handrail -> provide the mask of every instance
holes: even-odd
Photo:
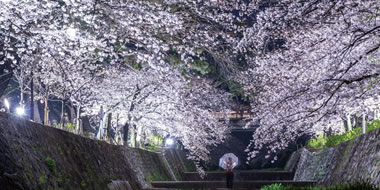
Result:
[[[236,120],[249,119],[254,117],[254,114],[249,110],[235,110],[234,111],[230,111],[228,114],[227,112],[227,116],[229,120]],[[217,115],[215,116],[220,120],[225,120],[225,114],[220,112],[212,112],[213,115]]]

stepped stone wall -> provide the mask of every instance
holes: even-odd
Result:
[[[298,149],[298,150],[293,152],[286,163],[284,167],[285,172],[286,171],[290,171],[295,172],[295,171],[297,167],[298,162],[302,152],[303,152],[303,149]]]
[[[133,166],[141,168],[141,172],[142,172],[144,177],[143,181],[145,181],[149,182],[152,180],[162,180],[169,181],[173,180],[173,178],[170,173],[170,172],[164,162],[161,154],[156,153],[147,151],[140,149],[133,149],[133,153],[136,161],[138,161]],[[145,188],[149,186],[147,183],[145,186]]]
[[[75,135],[71,133],[25,120],[13,115],[2,113],[0,111],[0,189],[86,189],[103,190],[115,186],[115,181],[127,183],[134,189],[142,189],[151,187],[150,180],[158,179],[173,180],[167,165],[163,160],[162,154],[159,154],[138,149],[129,148],[124,146],[117,146]],[[175,154],[170,157],[171,159],[170,165],[178,165],[176,156],[181,154]]]
[[[331,185],[357,181],[361,179],[370,181],[375,184],[380,184],[380,129],[376,130],[360,136],[355,139],[340,144],[335,147],[332,147],[319,152],[311,152],[306,149],[302,150],[295,175],[294,179],[298,181],[305,180],[317,180],[319,184],[326,185]]]
[[[168,149],[163,153],[162,158],[167,160],[166,161],[168,169],[172,171],[171,175],[173,180],[183,180],[184,178],[184,172],[195,171],[195,166],[193,162],[189,160],[186,159],[186,153],[183,151],[178,150],[174,149]]]

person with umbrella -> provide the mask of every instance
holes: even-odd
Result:
[[[226,177],[227,188],[231,188],[232,190],[233,186],[234,174],[233,169],[238,163],[238,159],[235,155],[231,153],[226,153],[228,154],[223,155],[220,160],[219,163],[220,166],[225,169]]]

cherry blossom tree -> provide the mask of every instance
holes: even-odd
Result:
[[[99,138],[108,138],[109,122],[116,118],[132,130],[133,135],[146,128],[157,130],[164,135],[168,134],[178,137],[191,152],[194,160],[207,159],[208,147],[221,142],[227,127],[209,112],[226,110],[228,105],[226,93],[216,89],[212,82],[206,78],[198,79],[189,73],[193,64],[205,61],[212,62],[218,74],[230,80],[238,81],[242,85],[260,124],[247,151],[251,157],[264,148],[269,150],[268,154],[285,148],[300,135],[311,134],[331,128],[336,133],[343,131],[342,119],[354,114],[361,115],[375,109],[378,103],[379,23],[379,1],[341,0],[332,1],[322,0],[303,1],[277,0],[248,1],[240,0],[206,0],[202,1],[184,0],[161,0],[157,1],[127,0],[110,1],[94,0],[81,1],[71,0],[50,1],[45,0],[0,1],[0,22],[1,54],[0,63],[13,62],[16,76],[23,92],[28,92],[31,79],[35,81],[37,88],[37,98],[50,97],[73,102],[77,109],[77,121],[80,114],[97,115],[103,109],[103,114],[98,120]]]
[[[264,7],[266,8],[257,15],[257,23],[245,31],[244,37],[239,45],[240,51],[253,51],[257,56],[252,62],[251,69],[240,76],[245,88],[252,96],[252,106],[260,119],[260,127],[253,136],[254,141],[251,145],[250,156],[254,157],[257,151],[266,147],[271,152],[276,152],[287,147],[288,143],[303,134],[313,134],[317,131],[325,130],[329,128],[339,131],[341,120],[348,113],[355,113],[368,111],[368,104],[378,104],[379,56],[380,45],[378,39],[380,33],[379,18],[379,11],[380,5],[378,1],[323,1],[292,1],[283,0],[279,1],[269,1],[269,5],[263,7],[263,1],[255,4],[257,8]]]
[[[100,120],[100,139],[104,136],[107,115],[113,113],[130,126],[154,128],[164,134],[169,134],[178,138],[191,152],[192,158],[196,160],[207,159],[208,148],[222,141],[227,127],[217,122],[217,118],[209,113],[216,109],[221,110],[222,101],[227,99],[227,95],[221,92],[215,93],[214,85],[204,83],[196,85],[199,89],[192,88],[189,81],[179,71],[187,68],[187,64],[199,59],[204,59],[203,51],[208,48],[207,52],[217,51],[221,43],[215,39],[221,35],[207,35],[208,28],[200,29],[208,24],[192,24],[192,20],[200,19],[204,11],[212,12],[211,6],[200,12],[202,8],[197,3],[197,8],[188,13],[182,10],[194,6],[190,1],[178,5],[173,1],[152,2],[148,1],[64,1],[16,1],[0,1],[0,35],[4,42],[2,55],[13,62],[16,69],[15,75],[19,82],[23,91],[27,92],[30,81],[33,77],[37,87],[37,98],[58,98],[64,102],[73,101],[77,108],[77,119],[82,108],[83,114],[97,114],[101,106],[106,114]],[[173,54],[179,58],[180,66],[170,65],[168,58]],[[183,40],[189,31],[193,37]],[[15,54],[21,58],[16,61]],[[214,18],[207,15],[207,19]]]
[[[227,109],[228,102],[227,101],[228,94],[216,90],[214,86],[208,81],[198,82],[192,82],[192,87],[175,68],[165,72],[152,70],[149,66],[140,70],[130,70],[129,68],[107,69],[107,73],[103,78],[99,78],[92,89],[94,99],[84,106],[85,111],[90,115],[95,115],[102,107],[104,111],[98,135],[99,138],[110,138],[105,136],[107,132],[106,120],[111,119],[107,115],[112,113],[112,118],[118,117],[119,123],[125,123],[124,127],[129,127],[132,134],[132,140],[131,144],[135,147],[137,134],[143,128],[156,131],[163,136],[170,135],[181,141],[185,147],[191,151],[192,159],[198,161],[208,159],[209,148],[223,141],[225,135],[228,131],[227,125],[218,122],[218,118],[211,114],[215,111],[223,111]]]

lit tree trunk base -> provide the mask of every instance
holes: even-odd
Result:
[[[30,113],[30,118],[33,122],[35,118],[34,115],[34,110],[35,112],[34,107],[34,87],[33,76],[33,72],[31,72],[31,79],[32,77],[30,86],[31,92],[30,107],[31,112]]]
[[[38,102],[35,102],[33,108],[31,109],[34,109],[34,117],[33,121],[39,123],[41,123],[41,119],[39,110],[38,106]]]
[[[366,132],[366,117],[365,119],[366,115],[367,114],[363,113],[362,120],[362,134],[365,134]]]
[[[83,128],[80,118],[80,110],[81,106],[79,105],[77,105],[77,109],[76,120],[76,133],[80,135],[83,135]]]
[[[349,114],[347,114],[347,130],[350,131],[352,130],[352,126],[351,119]]]
[[[50,112],[48,105],[48,100],[49,99],[45,98],[45,102],[43,103],[45,103],[44,114],[44,125],[48,126],[49,124],[49,110]]]
[[[105,130],[105,140],[110,143],[113,143],[113,139],[110,132],[111,132],[112,122],[112,113],[109,113],[107,119],[107,124]]]
[[[63,129],[64,129],[65,121],[65,117],[64,119],[65,115],[65,102],[63,101],[61,101],[61,107],[62,105],[61,109],[61,113],[60,128]]]

